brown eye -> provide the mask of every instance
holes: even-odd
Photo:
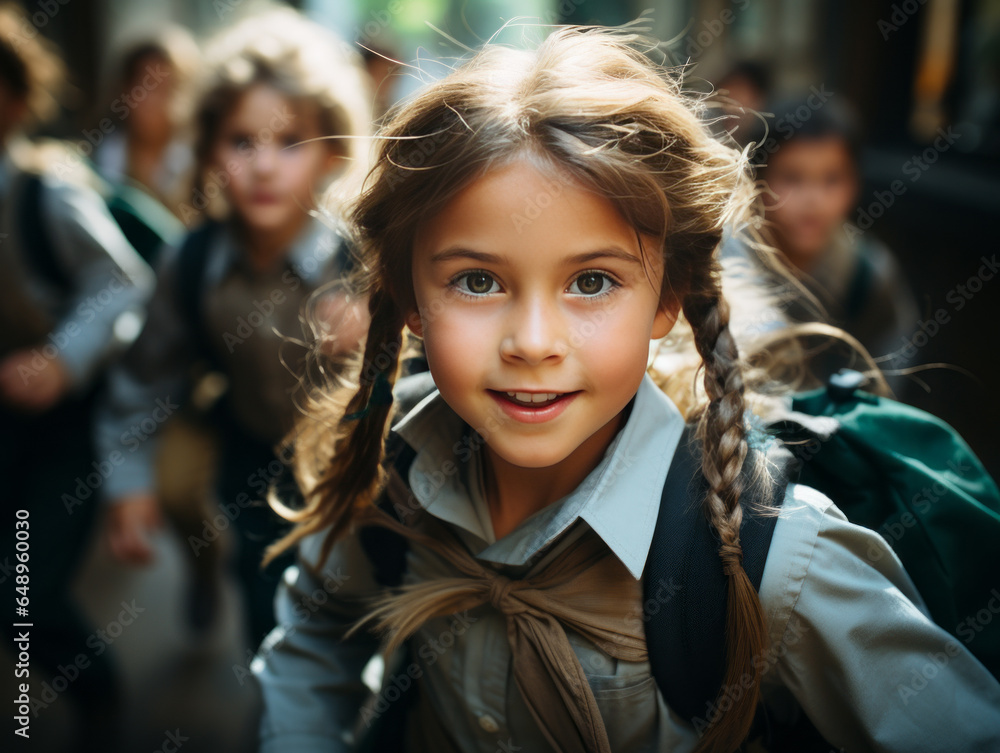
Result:
[[[493,287],[496,281],[488,274],[483,272],[473,272],[464,275],[465,285],[466,289],[471,293],[477,295],[484,295],[493,291]]]
[[[605,292],[605,282],[611,282],[610,278],[601,273],[593,272],[589,272],[581,275],[576,279],[571,287],[572,292],[587,296],[593,296]]]

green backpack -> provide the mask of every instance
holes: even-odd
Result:
[[[771,428],[794,455],[792,480],[811,486],[830,497],[851,522],[873,529],[883,536],[903,563],[935,622],[962,642],[996,677],[1000,677],[1000,620],[993,619],[1000,606],[1000,490],[965,441],[947,423],[917,408],[861,391],[865,377],[856,371],[843,371],[831,378],[828,387],[795,396],[789,419]]]

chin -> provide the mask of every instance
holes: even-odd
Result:
[[[572,450],[562,452],[557,448],[553,448],[551,440],[546,441],[537,447],[532,447],[530,443],[520,442],[515,441],[516,445],[512,447],[504,443],[500,446],[488,443],[492,451],[501,458],[512,465],[523,468],[533,468],[538,469],[552,467],[563,461],[571,454]]]
[[[819,259],[826,252],[828,239],[825,238],[820,240],[815,240],[811,239],[792,244],[793,252],[795,257],[801,260],[811,262]]]
[[[289,219],[287,213],[276,209],[272,206],[255,206],[251,207],[245,215],[248,218],[247,225],[250,229],[262,232],[272,232],[280,229],[287,225]]]

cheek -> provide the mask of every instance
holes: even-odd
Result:
[[[295,185],[295,189],[300,192],[309,193],[315,189],[326,176],[329,159],[325,151],[320,149],[302,148],[289,156],[289,161],[286,168],[286,173]]]
[[[152,90],[146,100],[133,110],[134,115],[138,114],[148,120],[159,118],[165,118],[168,113],[171,100],[169,94],[157,88]]]
[[[775,194],[774,196],[765,196],[765,210],[768,216],[780,221],[782,218],[786,218],[790,212],[790,208],[795,205],[795,193],[794,189],[782,189],[779,187],[771,187]]]
[[[489,330],[480,319],[446,307],[437,307],[433,306],[421,307],[424,346],[429,359],[437,360],[440,364],[448,363],[456,365],[460,362],[467,362],[480,359],[490,346]]]
[[[838,219],[848,213],[853,202],[854,194],[853,188],[848,184],[843,186],[839,186],[834,190],[830,208],[830,214],[834,219]]]
[[[220,166],[220,170],[224,171],[228,178],[228,182],[222,189],[223,193],[231,199],[241,199],[247,196],[251,190],[251,183],[247,176],[249,172],[241,162],[230,162]]]
[[[227,165],[235,155],[235,150],[223,144],[218,144],[211,152],[210,160],[214,169],[226,169]]]
[[[245,161],[236,148],[225,146],[221,146],[214,151],[214,162],[213,169],[226,173],[232,180],[239,180],[247,170]]]
[[[570,331],[570,344],[579,359],[586,362],[590,370],[615,376],[630,373],[638,369],[640,376],[646,365],[649,347],[649,338],[655,305],[651,298],[648,303],[632,298],[609,310],[597,310],[590,314],[577,318]]]
[[[431,322],[424,318],[424,349],[430,370],[438,387],[447,401],[452,404],[458,405],[470,389],[480,384],[483,376],[489,369],[494,360],[491,356],[491,350],[495,350],[493,343],[472,318],[439,313]]]
[[[790,229],[795,229],[804,218],[808,210],[803,202],[801,194],[793,193],[788,195],[787,200],[776,210],[768,213],[771,219],[780,226]]]

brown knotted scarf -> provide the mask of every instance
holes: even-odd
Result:
[[[592,529],[546,566],[533,568],[524,579],[509,579],[476,559],[453,531],[422,510],[410,528],[382,513],[373,521],[397,531],[441,556],[459,575],[408,585],[384,599],[354,629],[372,620],[389,635],[387,653],[392,653],[429,618],[454,614],[489,603],[505,615],[516,683],[532,716],[553,748],[561,753],[611,753],[606,730],[585,673],[566,636],[565,626],[579,632],[616,660],[644,661],[647,657],[641,609],[641,586]],[[392,500],[405,505],[408,490],[394,471],[387,488]]]

